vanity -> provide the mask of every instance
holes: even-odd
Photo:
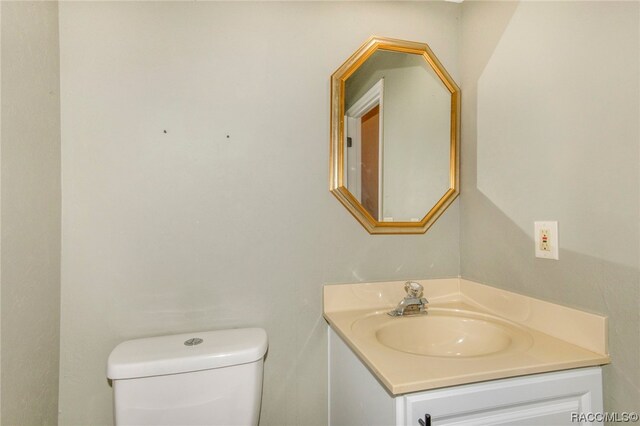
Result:
[[[536,425],[589,424],[590,413],[603,413],[601,366],[610,362],[606,345],[606,318],[462,279],[418,280],[424,288],[424,295],[429,302],[426,315],[388,316],[406,295],[403,282],[369,283],[324,286],[324,316],[329,324],[329,425]]]
[[[610,363],[606,342],[606,318],[457,278],[420,281],[405,288],[404,282],[333,285],[324,286],[324,317],[329,324],[329,424],[334,426],[413,425],[552,425],[593,424],[594,413],[603,413],[601,365]],[[420,234],[426,232],[459,195],[459,126],[460,90],[427,44],[372,36],[331,75],[330,191],[370,234]]]

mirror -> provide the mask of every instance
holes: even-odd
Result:
[[[426,44],[378,37],[372,37],[331,76],[331,177],[330,190],[370,233],[424,233],[436,220],[458,195],[458,147],[460,90]]]

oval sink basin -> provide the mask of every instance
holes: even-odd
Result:
[[[530,346],[532,340],[525,329],[491,316],[462,311],[437,309],[430,309],[427,315],[399,317],[390,317],[384,313],[372,315],[356,321],[352,328],[358,334],[372,334],[379,343],[387,347],[398,351],[425,356],[452,357],[474,357],[490,355],[509,350],[520,350]]]

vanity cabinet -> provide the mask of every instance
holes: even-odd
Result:
[[[329,422],[330,426],[420,425],[420,420],[426,424],[425,415],[429,415],[432,426],[453,425],[562,425],[589,424],[581,421],[591,417],[582,414],[603,412],[601,367],[590,367],[502,379],[417,392],[396,396],[389,394],[352,351],[333,330],[329,327]]]

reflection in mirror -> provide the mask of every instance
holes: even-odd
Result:
[[[345,81],[345,133],[347,140],[345,147],[345,157],[347,172],[344,183],[351,193],[377,221],[419,222],[444,193],[449,184],[450,128],[450,115],[451,93],[421,55],[381,50],[377,50]]]
[[[458,195],[458,129],[459,89],[426,44],[384,38],[372,37],[332,75],[331,191],[370,233],[424,233]]]

